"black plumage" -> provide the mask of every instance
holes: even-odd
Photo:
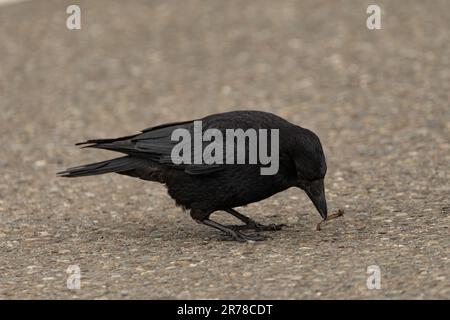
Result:
[[[174,164],[171,160],[171,150],[179,142],[171,140],[172,132],[181,128],[193,133],[194,121],[171,123],[149,128],[135,135],[113,139],[104,139],[90,140],[77,144],[84,147],[105,149],[120,152],[126,156],[96,163],[71,168],[58,174],[64,177],[79,177],[113,172],[165,184],[169,194],[177,204],[190,211],[191,217],[198,222],[221,230],[237,241],[258,240],[266,238],[259,234],[252,235],[241,233],[242,229],[253,229],[259,231],[280,229],[282,225],[262,225],[236,211],[233,208],[262,200],[291,187],[299,187],[305,191],[323,218],[327,218],[327,208],[324,190],[324,178],[327,170],[325,158],[319,138],[313,132],[291,123],[273,114],[259,111],[234,111],[207,116],[202,119],[203,130],[213,128],[219,130],[225,135],[225,129],[279,129],[279,171],[273,175],[260,175],[261,164]],[[226,211],[246,224],[239,226],[226,226],[210,220],[209,215],[218,210]]]

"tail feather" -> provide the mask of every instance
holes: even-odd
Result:
[[[93,139],[82,142],[81,142],[74,144],[78,146],[82,145],[86,145],[108,143],[112,143],[114,142],[128,140],[133,138],[137,135],[129,135],[131,136],[126,136],[118,138],[104,139]]]
[[[83,165],[67,169],[68,170],[56,173],[60,176],[65,177],[75,177],[95,175],[116,172],[118,173],[134,169],[142,165],[145,160],[143,159],[127,156],[122,157],[104,161],[90,164]]]
[[[75,144],[82,147],[80,148],[92,148],[103,149],[118,152],[124,153],[130,155],[135,155],[141,153],[135,148],[135,144],[127,136],[122,138],[114,139],[104,139],[90,140],[80,143]]]
[[[86,145],[83,145],[82,148],[93,148],[102,149],[129,154],[134,154],[138,153],[134,146],[128,142],[124,142],[118,141],[119,142],[107,143],[98,143]]]

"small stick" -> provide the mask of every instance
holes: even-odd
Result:
[[[339,217],[344,215],[344,210],[342,209],[338,209],[336,213],[332,214],[325,219],[319,222],[316,227],[316,230],[319,231],[321,230],[321,225],[327,221],[338,218]]]

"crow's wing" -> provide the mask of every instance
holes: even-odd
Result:
[[[189,174],[194,175],[207,174],[225,169],[225,164],[173,164],[171,155],[172,149],[180,142],[172,140],[172,133],[177,129],[187,129],[192,137],[194,133],[194,120],[181,122],[169,123],[153,127],[143,130],[140,134],[113,139],[109,139],[89,140],[80,144],[89,147],[105,149],[111,150],[151,160],[159,163],[162,165],[182,169]],[[256,130],[261,129],[279,129],[294,126],[285,120],[270,113],[257,111],[232,111],[229,112],[211,115],[201,119],[203,131],[212,128],[219,130],[224,138],[227,129],[235,129],[239,128],[245,130],[252,128]],[[192,159],[195,158],[195,152],[201,152],[210,142],[204,141],[202,150],[195,150],[191,142],[191,151]],[[227,156],[225,150],[223,150],[223,157]],[[223,158],[223,163],[227,162],[227,158]],[[246,152],[248,152],[248,145],[246,145]]]
[[[115,151],[151,160],[165,166],[182,169],[188,174],[195,175],[207,174],[218,171],[223,170],[225,166],[218,164],[185,164],[187,163],[177,164],[173,163],[171,154],[174,147],[180,142],[176,140],[172,140],[172,133],[178,129],[186,129],[193,137],[194,125],[194,121],[185,121],[165,124],[143,130],[140,134],[112,139],[103,139],[89,140],[85,142],[76,144],[86,147],[98,148]],[[192,143],[191,146],[191,152],[193,157],[195,156]],[[182,143],[189,143],[187,140]],[[203,150],[195,150],[201,152]]]

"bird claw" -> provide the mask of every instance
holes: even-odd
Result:
[[[282,230],[282,228],[288,226],[285,224],[273,224],[265,225],[258,223],[254,221],[252,221],[245,225],[232,225],[226,226],[229,228],[235,231],[245,230],[266,231],[277,231]]]
[[[258,224],[255,229],[257,231],[277,231],[282,230],[283,227],[287,227],[287,225],[285,224],[272,224],[266,225]]]
[[[259,234],[254,234],[250,235],[242,233],[238,231],[232,230],[231,229],[229,234],[228,232],[228,235],[227,240],[231,240],[240,242],[255,241],[263,241],[271,238],[267,236]]]

